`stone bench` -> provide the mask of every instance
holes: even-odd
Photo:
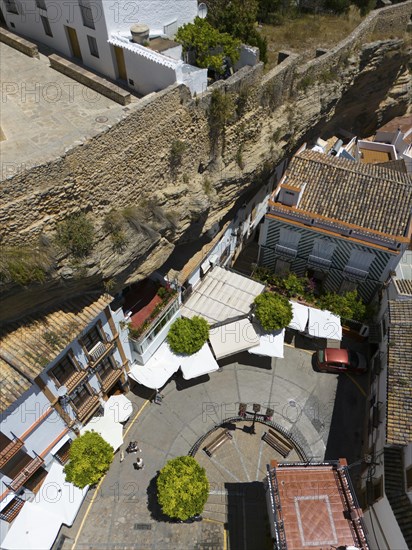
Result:
[[[214,439],[212,441],[209,445],[203,448],[206,454],[210,457],[215,453],[217,449],[221,446],[227,441],[233,437],[231,433],[227,430],[226,430],[220,434]]]
[[[96,75],[85,68],[75,64],[66,59],[55,54],[49,55],[50,66],[54,69],[88,87],[116,102],[122,105],[128,105],[131,101],[131,96],[129,92],[101,77]]]
[[[21,52],[30,57],[39,58],[38,46],[21,37],[16,35],[8,30],[0,27],[0,41],[13,48]]]
[[[293,448],[293,446],[287,439],[277,432],[269,428],[269,430],[263,434],[262,439],[280,454],[283,458],[287,457]]]

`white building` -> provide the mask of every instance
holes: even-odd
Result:
[[[180,26],[193,21],[198,12],[197,0],[166,0],[160,1],[146,0],[110,2],[103,0],[69,0],[65,2],[56,2],[52,0],[0,0],[0,6],[7,25],[10,30],[43,43],[66,56],[74,58],[92,69],[114,80],[119,80],[143,95],[161,90],[174,83],[184,83],[194,92],[200,93],[207,88],[207,71],[185,64],[181,59],[181,47],[171,40]],[[132,41],[131,28],[137,24],[142,32],[137,44]]]
[[[70,443],[82,427],[102,406],[111,394],[123,391],[127,386],[127,372],[131,358],[129,346],[122,343],[128,341],[121,322],[124,318],[122,311],[112,312],[109,306],[113,298],[108,295],[98,296],[84,296],[66,303],[61,309],[49,310],[5,327],[0,334],[1,423],[0,428],[0,541],[6,535],[9,527],[27,501],[34,501],[50,470],[56,462],[61,465],[67,460]]]
[[[382,305],[379,317],[380,341],[379,348],[372,360],[370,409],[368,419],[368,444],[366,450],[369,457],[368,464],[362,475],[362,494],[365,522],[367,526],[372,547],[405,550],[412,547],[412,399],[411,380],[412,358],[412,252],[407,250],[398,266],[397,272],[384,292],[382,298]]]

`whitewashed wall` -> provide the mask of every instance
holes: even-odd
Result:
[[[146,58],[136,52],[124,48],[124,56],[129,87],[133,88],[140,94],[144,95],[161,90],[176,82],[176,73],[174,68],[155,62],[151,59]]]

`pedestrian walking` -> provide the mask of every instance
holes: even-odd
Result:
[[[136,461],[136,469],[138,469],[139,470],[144,468],[144,463],[142,458],[140,456]]]
[[[120,452],[120,462],[123,462],[124,460],[125,454],[124,456],[124,452],[122,449]]]

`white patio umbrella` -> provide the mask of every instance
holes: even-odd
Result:
[[[87,425],[80,429],[80,433],[83,434],[90,430],[100,434],[102,438],[106,440],[111,445],[115,451],[123,444],[123,426],[118,422],[114,421],[112,417],[110,416],[93,417]]]
[[[116,422],[125,422],[131,415],[133,411],[133,407],[132,402],[123,394],[111,396],[104,404],[104,416],[108,416]]]

